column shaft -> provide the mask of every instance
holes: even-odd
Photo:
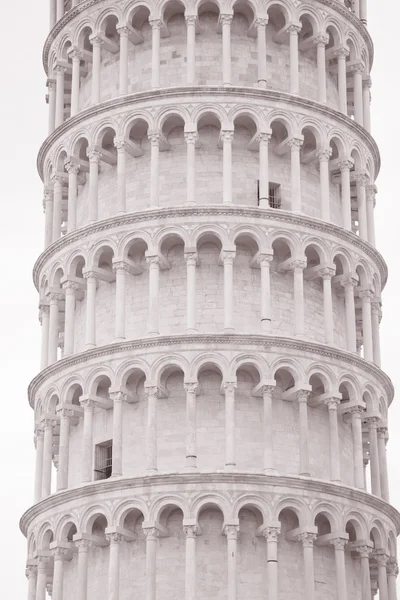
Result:
[[[84,483],[92,481],[93,477],[93,428],[94,402],[91,400],[86,400],[80,403],[84,406],[84,421],[83,426],[82,449],[82,482]]]
[[[234,132],[232,131],[226,130],[221,132],[223,143],[223,204],[232,204],[232,145]]]
[[[46,600],[46,596],[47,574],[47,560],[43,560],[42,558],[39,558],[38,567],[37,581],[36,592],[36,596],[35,600]]]
[[[68,485],[69,459],[69,446],[70,424],[70,417],[68,412],[66,409],[62,409],[60,413],[60,430],[59,453],[59,462],[57,474],[57,491],[67,489]]]
[[[150,207],[157,207],[159,203],[159,142],[160,138],[159,134],[149,134],[149,137],[151,145],[150,172],[151,170],[150,189]]]
[[[54,562],[53,580],[52,587],[52,594],[51,596],[52,600],[63,600],[63,588],[64,566],[64,554],[63,549],[56,549],[55,553]]]
[[[369,555],[370,549],[366,547],[364,552],[362,548],[359,548],[360,554],[361,579],[362,599],[366,599],[369,600],[371,593],[370,567],[369,562]]]
[[[77,585],[77,600],[87,600],[87,586],[88,564],[88,552],[90,543],[86,540],[81,540],[78,544],[78,562]]]
[[[65,290],[65,316],[64,339],[64,356],[68,356],[73,354],[74,348],[74,332],[75,310],[75,304],[76,284],[67,281],[63,286]]]
[[[264,386],[262,391],[263,401],[263,409],[264,451],[264,474],[271,474],[275,473],[274,464],[273,439],[273,402],[272,397],[274,388],[271,386]]]
[[[96,151],[91,151],[88,153],[89,161],[89,218],[89,222],[93,222],[97,221],[98,217],[98,185],[99,165],[100,153]]]
[[[48,118],[48,134],[51,135],[55,129],[56,117],[56,80],[50,78],[47,83],[48,89],[48,103],[49,107]]]
[[[331,149],[330,149],[320,151],[318,154],[320,173],[320,190],[321,212],[321,219],[325,221],[330,221],[330,195],[329,172],[329,159],[331,155]]]
[[[41,358],[40,369],[42,370],[47,367],[48,363],[49,343],[49,305],[43,305],[41,309],[41,325],[42,329],[41,334]]]
[[[293,271],[294,281],[294,293],[295,315],[295,335],[300,337],[304,335],[304,303],[303,280],[303,270],[305,266],[302,261],[298,261],[294,265]]]
[[[123,476],[123,418],[125,395],[123,392],[117,392],[113,394],[113,437],[112,460],[112,477]]]
[[[117,214],[124,214],[126,211],[126,160],[127,162],[126,143],[123,141],[119,141],[115,143],[117,150]]]
[[[276,528],[267,528],[267,534],[264,533],[267,543],[267,570],[268,592],[268,600],[278,600],[278,538],[279,530]]]
[[[357,407],[351,410],[351,422],[353,442],[354,479],[355,487],[362,489],[364,488],[363,449],[362,446],[362,436],[361,413],[361,408]]]
[[[271,135],[266,133],[261,133],[259,136],[259,208],[269,208],[269,155],[268,151],[269,145],[269,140],[271,139]]]
[[[326,67],[325,50],[325,46],[328,41],[325,35],[321,35],[316,39],[317,47],[317,59],[318,81],[318,101],[321,103],[326,104]]]
[[[108,593],[107,600],[119,600],[119,581],[120,559],[120,553],[121,535],[117,533],[106,535],[110,542],[109,551],[109,561],[108,584]]]
[[[302,140],[295,138],[289,141],[289,145],[291,149],[291,210],[297,213],[301,212],[301,183],[300,160],[300,148],[302,144]]]
[[[356,330],[355,315],[354,292],[354,280],[351,279],[344,282],[345,294],[345,302],[346,320],[347,342],[347,349],[351,352],[356,352]]]
[[[236,600],[237,594],[237,546],[238,526],[225,526],[225,533],[227,537],[227,545],[228,579],[227,600]]]
[[[341,538],[331,541],[335,548],[336,581],[337,595],[337,600],[347,600],[347,586],[345,564],[345,560],[344,547],[346,543],[346,540],[340,539]]]
[[[86,281],[86,332],[85,339],[86,337],[85,348],[87,350],[96,347],[96,294],[97,280],[93,272],[88,272],[84,274]]]
[[[373,360],[375,364],[379,367],[381,366],[380,339],[380,307],[378,302],[374,302],[371,306],[372,316],[371,315],[372,323],[372,331],[373,353]]]
[[[190,471],[197,469],[197,464],[196,421],[196,383],[189,383],[185,384],[186,396],[186,426],[187,430],[186,441],[186,468]]]
[[[68,163],[66,166],[68,173],[68,207],[67,230],[69,234],[76,229],[76,214],[78,175],[79,169],[79,165],[72,163]]]
[[[195,46],[196,24],[196,15],[186,16],[187,34],[187,85],[191,86],[195,84]]]
[[[347,116],[347,86],[346,63],[346,53],[344,49],[340,49],[337,56],[338,70],[338,81],[339,103],[339,110]]]
[[[267,65],[266,56],[267,52],[266,43],[266,33],[267,19],[259,18],[256,20],[257,30],[257,41],[258,63],[258,86],[261,88],[266,89],[267,83]]]
[[[158,335],[159,333],[159,256],[152,256],[147,258],[147,261],[149,265],[149,306],[148,317],[149,321],[148,324],[149,334]]]
[[[71,95],[71,117],[77,114],[79,110],[79,102],[80,80],[80,54],[78,51],[74,51],[72,55],[72,72]]]
[[[305,476],[310,476],[309,469],[309,454],[308,437],[309,439],[308,430],[308,401],[309,393],[302,390],[297,393],[299,409],[299,474]]]
[[[197,257],[196,253],[186,253],[185,255],[187,274],[187,318],[186,329],[187,333],[197,333],[196,326],[196,265]]]
[[[63,67],[57,65],[56,70],[56,96],[55,119],[55,127],[59,127],[64,121],[64,89],[65,71]]]
[[[380,556],[378,559],[378,576],[379,596],[379,600],[389,600],[388,592],[387,573],[387,556]]]
[[[120,36],[120,59],[119,82],[119,94],[123,95],[128,93],[128,54],[129,50],[128,27],[122,27],[117,30]]]
[[[161,20],[149,20],[150,24],[152,28],[152,88],[156,88],[160,87],[160,40]]]
[[[329,398],[326,402],[328,408],[329,420],[329,431],[330,453],[330,479],[333,481],[340,481],[340,457],[339,440],[337,407],[340,402],[340,400],[336,398]]]
[[[224,86],[231,86],[231,29],[232,15],[226,14],[221,14],[220,18],[222,25],[222,51],[223,71],[222,75],[224,77],[222,82]]]
[[[373,351],[372,328],[371,301],[371,294],[368,290],[367,292],[360,292],[362,304],[362,324],[363,340],[364,358],[369,361],[373,362]]]
[[[46,249],[52,242],[53,217],[53,190],[46,189],[44,198],[45,216],[45,238],[44,245]]]
[[[42,429],[37,429],[36,436],[36,450],[35,473],[34,504],[40,501],[42,493],[42,479],[43,467],[44,445],[44,433]]]
[[[196,161],[196,149],[195,145],[198,137],[197,132],[188,132],[184,134],[187,146],[187,199],[186,201],[188,205],[195,205],[196,203],[195,193],[196,173],[195,165]]]
[[[147,389],[147,437],[147,470],[148,474],[153,474],[157,472],[157,410],[158,390],[154,386]]]
[[[261,323],[261,329],[264,334],[270,333],[272,321],[271,320],[271,298],[270,275],[270,263],[273,257],[272,255],[260,255],[260,285],[261,289],[260,292],[261,305],[260,309]]]
[[[44,427],[44,435],[43,456],[42,479],[42,487],[41,498],[47,498],[51,493],[51,485],[52,463],[53,430],[53,422],[50,420],[46,420]]]
[[[125,328],[125,310],[126,300],[125,296],[126,284],[126,269],[125,265],[122,261],[114,265],[116,276],[116,285],[115,304],[116,302],[115,311],[115,341],[118,342],[125,340],[126,335]]]
[[[302,26],[290,25],[288,30],[290,37],[289,43],[290,47],[290,94],[299,94],[299,77],[298,54],[298,34]]]
[[[49,328],[49,338],[48,361],[48,366],[56,362],[57,358],[59,335],[59,303],[62,295],[51,293],[50,296]]]
[[[378,417],[373,417],[368,419],[369,438],[370,454],[371,485],[371,490],[372,494],[381,497],[381,491],[379,461],[378,436],[377,433],[377,425]]]
[[[390,502],[389,495],[388,470],[387,467],[386,440],[386,428],[378,428],[378,441],[379,463],[381,494],[382,498],[387,502]]]
[[[225,429],[226,453],[225,466],[226,470],[231,470],[236,467],[235,456],[235,391],[236,383],[224,383],[225,397]]]
[[[367,79],[363,80],[363,120],[364,128],[369,132],[371,132],[371,126],[370,103],[370,89],[371,81],[368,76]]]
[[[334,340],[333,312],[332,294],[332,290],[331,281],[334,274],[333,269],[327,269],[322,272],[323,286],[324,308],[325,337],[326,344],[333,344]]]
[[[95,37],[91,39],[93,52],[92,55],[92,104],[94,105],[100,103],[100,83],[101,61],[101,49],[102,41],[99,37]]]
[[[359,235],[363,240],[368,241],[368,228],[367,223],[366,200],[366,176],[363,174],[356,176],[357,186],[357,193],[358,215],[359,231]]]
[[[196,526],[189,526],[184,528],[186,537],[185,556],[185,600],[195,600],[196,596]]]
[[[53,179],[54,180],[53,197],[53,222],[52,241],[54,242],[58,240],[61,236],[61,230],[62,208],[62,181],[60,177],[56,175]]]
[[[146,591],[145,600],[156,600],[156,563],[157,541],[157,530],[154,528],[150,528],[145,531],[146,535]]]
[[[363,125],[363,102],[362,79],[362,65],[356,65],[356,69],[353,74],[354,86],[354,117],[355,121],[361,125]]]
[[[235,252],[229,251],[223,252],[222,257],[224,268],[224,333],[234,333],[233,320],[233,264]]]
[[[300,534],[299,538],[301,539],[303,546],[304,577],[304,597],[308,600],[315,600],[315,587],[314,564],[313,542],[317,535],[305,533],[304,534]]]
[[[350,176],[350,169],[353,164],[349,161],[344,161],[339,165],[341,172],[341,197],[342,219],[342,225],[346,230],[351,231],[352,229],[351,206]]]

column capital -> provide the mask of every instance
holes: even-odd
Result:
[[[266,526],[263,530],[263,535],[265,538],[267,542],[278,542],[278,538],[281,532],[281,527],[273,526]]]
[[[394,558],[390,557],[388,562],[387,565],[387,574],[393,576],[397,577],[399,573],[399,568],[397,560]]]
[[[77,160],[72,157],[71,156],[65,164],[65,168],[68,174],[78,174],[80,170],[81,166]]]
[[[126,393],[122,391],[114,391],[109,394],[110,398],[114,404],[117,403],[121,403],[126,402],[128,396],[127,393]]]
[[[38,554],[37,559],[37,565],[38,569],[42,571],[47,569],[48,566],[51,560],[51,556],[46,555]]]
[[[230,394],[234,393],[234,391],[237,387],[237,383],[235,382],[231,382],[227,381],[222,383],[222,390],[223,388],[225,395],[226,393]]]
[[[270,142],[272,135],[272,133],[270,132],[259,132],[256,139],[259,144],[267,144]]]
[[[150,396],[158,398],[162,396],[160,387],[156,385],[145,385],[144,388],[145,394],[148,396]]]
[[[119,152],[128,152],[129,148],[129,143],[127,139],[123,137],[119,136],[117,138],[117,135],[114,139],[114,146],[117,150]]]
[[[162,26],[162,22],[161,19],[155,18],[149,18],[149,23],[152,29],[155,30],[161,30]]]
[[[150,267],[155,265],[160,266],[161,261],[161,257],[158,255],[148,255],[145,257],[147,265]]]
[[[223,143],[231,143],[233,140],[234,134],[234,130],[232,129],[226,129],[222,130],[221,128],[220,135],[220,139],[221,139]]]
[[[60,546],[55,546],[57,547],[51,548],[51,552],[53,556],[55,561],[61,561],[61,562],[67,559],[67,558],[70,554],[70,550],[64,547]]]
[[[366,195],[367,201],[373,202],[373,203],[374,208],[376,204],[376,199],[377,187],[375,184],[370,184],[366,186]]]
[[[184,255],[184,259],[186,263],[187,266],[197,266],[198,262],[198,256],[197,252],[193,251],[195,252],[185,252]]]
[[[386,442],[386,440],[388,436],[388,427],[386,426],[378,426],[377,430],[378,436],[378,437],[383,438]]]
[[[65,67],[62,65],[61,64],[57,64],[55,67],[56,76],[64,75],[66,71]]]
[[[317,534],[313,533],[305,532],[298,535],[297,538],[302,544],[304,548],[308,548],[313,547],[314,543],[314,542],[317,538]]]
[[[197,381],[195,382],[184,382],[184,389],[186,393],[191,394],[196,394],[198,389],[198,383]]]
[[[389,561],[389,557],[385,550],[381,549],[383,550],[377,550],[373,551],[372,556],[376,561],[379,567],[386,567]]]
[[[322,267],[322,268],[318,270],[318,275],[323,279],[330,279],[336,275],[336,269],[333,267]]]
[[[129,27],[125,25],[126,26],[121,26],[116,28],[117,33],[121,36],[119,37],[128,37],[130,31]]]
[[[378,424],[380,421],[380,417],[376,415],[371,415],[373,416],[366,416],[365,419],[370,429],[377,429],[378,425]]]
[[[110,545],[120,545],[122,541],[123,537],[121,533],[115,532],[111,532],[113,533],[107,533],[106,532],[105,537],[107,541]]]
[[[269,21],[269,19],[268,15],[266,15],[262,17],[257,17],[255,20],[255,25],[258,27],[266,27]]]
[[[183,528],[184,533],[186,538],[196,538],[197,536],[198,531],[198,527],[195,525],[184,525]]]
[[[98,34],[93,34],[89,36],[89,40],[92,45],[93,49],[95,47],[101,47],[104,43],[104,39]]]
[[[79,60],[79,61],[83,58],[83,54],[79,47],[75,46],[73,46],[68,52],[69,57],[73,60]]]
[[[347,539],[339,537],[331,540],[330,539],[330,544],[334,546],[335,550],[340,551],[344,551],[345,547],[348,543],[348,539]]]
[[[93,271],[89,269],[90,270],[84,271],[83,272],[83,277],[85,280],[92,279],[98,280],[99,279],[99,274],[95,271]]]
[[[362,81],[363,87],[370,88],[372,87],[372,80],[370,75],[368,74],[363,76],[363,80]]]
[[[236,251],[234,250],[231,251],[222,249],[221,253],[220,254],[220,259],[223,264],[233,264],[236,255]]]
[[[345,171],[346,170],[350,171],[353,167],[354,166],[354,162],[350,159],[343,159],[343,160],[339,162],[338,166],[341,172]]]
[[[329,37],[326,33],[320,32],[314,36],[313,39],[313,44],[316,45],[326,46],[329,42]]]
[[[79,399],[80,404],[84,409],[85,410],[89,410],[94,409],[95,405],[96,405],[95,401],[89,398]]]
[[[46,314],[48,315],[50,311],[50,307],[48,303],[41,302],[38,307],[40,312],[40,320],[42,319],[44,314]]]
[[[307,261],[302,259],[293,259],[295,260],[291,261],[290,266],[293,271],[299,270],[303,271],[307,266]]]
[[[148,527],[142,527],[143,532],[146,539],[146,541],[156,541],[159,537],[160,533],[159,529],[155,526],[152,526]]]
[[[188,132],[184,132],[184,138],[187,144],[196,144],[197,140],[198,140],[199,136],[197,131],[186,131]]]
[[[337,408],[340,404],[341,403],[341,399],[338,397],[329,397],[331,398],[327,398],[324,400],[324,404],[328,407],[329,410],[337,410]]]
[[[275,385],[270,385],[266,384],[261,386],[261,393],[267,395],[272,396],[273,393],[276,387]]]
[[[372,547],[365,544],[366,545],[361,545],[356,547],[355,549],[358,553],[361,559],[362,558],[369,558],[373,550],[373,548]]]
[[[192,26],[196,25],[197,19],[197,15],[185,15],[185,21],[187,26]]]
[[[294,149],[300,151],[301,146],[303,145],[304,140],[303,138],[291,137],[287,142],[288,146],[292,149]]]
[[[45,186],[47,187],[44,188],[43,197],[43,203],[50,202],[48,201],[52,202],[54,198],[54,192],[53,188]]]
[[[332,153],[332,148],[328,147],[330,148],[322,148],[317,151],[317,157],[320,163],[321,162],[328,162],[331,157]]]
[[[57,304],[63,300],[65,295],[60,292],[51,292],[48,296],[50,304]]]
[[[337,48],[334,52],[334,56],[337,58],[346,58],[348,55],[349,57],[350,52],[349,48],[345,46],[344,46]]]
[[[365,71],[365,67],[364,63],[360,62],[355,62],[357,63],[353,63],[350,67],[350,71],[354,73],[363,74]]]
[[[101,153],[97,150],[94,148],[92,148],[88,147],[86,153],[87,155],[90,163],[97,163],[99,162],[101,157]]]
[[[34,437],[35,447],[36,445],[38,440],[41,439],[43,440],[44,438],[44,428],[41,426],[36,426],[35,428]]]
[[[292,22],[294,23],[290,23],[286,29],[286,30],[289,34],[294,33],[298,34],[301,31],[302,27],[301,23],[299,22]]]
[[[233,19],[233,14],[231,13],[226,13],[224,14],[220,14],[220,23],[223,25],[230,25]]]
[[[371,303],[372,302],[373,294],[371,290],[367,289],[362,289],[358,291],[358,293],[359,297],[366,300]]]
[[[152,147],[159,147],[161,139],[161,134],[158,132],[148,132],[147,135],[148,138]]]
[[[239,531],[239,525],[232,525],[226,524],[228,525],[225,525],[223,530],[223,534],[226,535],[228,540],[236,540],[238,539]]]
[[[25,571],[25,576],[29,579],[37,576],[37,572],[38,568],[37,565],[29,564],[31,565],[27,565]]]
[[[259,253],[256,258],[256,262],[261,266],[268,266],[268,268],[270,264],[273,260],[273,254],[265,253]]]
[[[311,392],[307,390],[303,390],[301,389],[296,392],[296,398],[299,403],[305,402],[303,403],[308,403],[308,400],[311,394]]]
[[[369,178],[367,173],[365,172],[359,172],[355,174],[355,180],[358,186],[364,187],[367,185],[368,181]]]
[[[132,271],[131,270],[129,266],[125,261],[121,260],[114,261],[113,259],[112,267],[114,271],[123,271],[128,273]]]
[[[77,548],[79,553],[81,553],[88,552],[89,549],[92,545],[92,541],[88,539],[82,538],[74,540],[75,545]]]
[[[348,414],[359,416],[361,417],[361,415],[365,412],[365,408],[360,404],[354,404],[356,405],[349,406],[344,412]]]
[[[343,287],[350,287],[355,288],[358,284],[358,280],[350,274],[347,274],[342,277],[341,282]]]
[[[79,285],[75,282],[68,280],[67,280],[62,283],[62,288],[67,291],[69,290],[73,290],[71,291],[75,292],[79,289]]]
[[[46,82],[46,88],[47,86],[49,90],[55,90],[56,88],[56,80],[51,78],[48,78]]]
[[[57,415],[60,419],[63,418],[73,418],[75,415],[75,411],[68,408],[66,408],[61,405],[61,407],[57,409]]]

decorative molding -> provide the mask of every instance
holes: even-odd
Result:
[[[295,350],[300,353],[314,354],[345,363],[359,369],[378,380],[385,390],[389,405],[393,399],[394,393],[393,385],[389,377],[377,366],[352,353],[317,343],[294,339],[287,337],[255,335],[225,334],[196,334],[195,336],[191,335],[162,336],[150,337],[110,344],[82,352],[62,359],[43,370],[31,381],[28,390],[29,405],[34,408],[34,399],[41,385],[64,370],[103,357],[110,359],[114,355],[146,348],[157,348],[161,351],[167,346],[180,346],[182,351],[183,344],[189,348],[194,345],[209,344],[216,349],[216,345],[225,346],[235,349],[239,346],[255,346],[265,352],[273,351],[277,348]]]
[[[279,487],[288,488],[299,491],[303,499],[305,490],[315,497],[325,494],[351,501],[355,505],[364,505],[385,515],[395,524],[397,531],[400,531],[400,514],[395,508],[378,497],[356,488],[342,484],[314,479],[310,477],[301,477],[259,474],[250,474],[246,472],[224,473],[185,473],[181,472],[130,478],[102,480],[71,489],[57,492],[29,508],[20,519],[20,529],[25,536],[30,525],[34,520],[47,511],[66,505],[85,498],[93,498],[93,503],[98,503],[99,492],[104,500],[108,493],[126,490],[130,490],[133,499],[135,489],[142,488],[154,491],[159,487],[167,485],[177,493],[177,486],[182,486],[182,493],[186,493],[188,483],[192,492],[195,485],[233,485],[236,491],[243,489],[250,494],[249,487],[254,485],[261,495],[267,491],[275,494],[279,493]]]
[[[147,107],[152,106],[159,100],[174,98],[187,98],[192,105],[194,100],[212,93],[215,97],[227,95],[227,88],[222,86],[190,86],[167,88],[161,88],[156,91],[150,89],[145,91],[128,94],[105,101],[83,110],[76,115],[68,119],[55,130],[43,143],[39,151],[37,161],[37,168],[40,176],[43,181],[43,168],[46,155],[53,144],[73,127],[85,123],[93,117],[103,115],[122,107],[131,107],[136,104],[145,103]],[[262,101],[263,106],[266,101],[277,102],[287,102],[290,108],[294,106],[311,110],[314,118],[319,115],[324,115],[336,120],[343,126],[347,127],[356,134],[360,136],[372,154],[375,165],[375,179],[377,178],[380,168],[380,156],[378,147],[373,137],[359,124],[339,111],[315,101],[285,92],[247,87],[229,86],[229,102],[243,105],[245,98],[251,98]]]
[[[220,205],[188,206],[144,210],[108,218],[85,226],[70,233],[60,238],[45,249],[36,261],[33,270],[33,279],[35,287],[39,291],[40,274],[45,263],[53,256],[71,244],[97,233],[126,225],[149,222],[169,218],[175,220],[180,217],[209,216],[213,217],[219,215],[226,217],[230,216],[265,220],[270,227],[272,221],[310,227],[315,230],[333,235],[351,244],[352,249],[357,248],[363,252],[375,262],[381,275],[382,290],[386,283],[388,275],[387,266],[381,254],[370,244],[355,234],[336,225],[308,216],[296,214],[285,210],[266,208],[225,206],[221,203]]]

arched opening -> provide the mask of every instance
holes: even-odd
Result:
[[[286,539],[287,534],[300,526],[298,516],[295,510],[288,507],[282,509],[278,517],[281,525],[281,534],[279,540],[279,551],[285,558],[291,566],[291,575],[292,581],[302,581],[303,568],[302,545],[297,541],[290,541]],[[293,589],[292,585],[287,578],[278,578],[279,591],[279,595],[293,597]]]
[[[184,387],[184,374],[181,368],[174,365],[169,365],[163,369],[160,375],[160,385],[164,393],[158,399],[157,422],[158,438],[157,445],[159,470],[168,472],[176,471],[178,465],[184,466],[186,453],[186,395]]]
[[[126,201],[127,211],[134,211],[141,210],[149,206],[150,198],[150,186],[149,175],[151,166],[150,161],[151,150],[148,135],[148,122],[141,118],[136,118],[126,127],[126,137],[128,141],[129,147],[126,158]]]
[[[214,204],[220,204],[222,201],[222,194],[223,190],[222,181],[222,161],[223,157],[222,144],[220,137],[221,124],[218,117],[212,113],[206,113],[201,116],[197,124],[198,132],[198,147],[196,150],[196,199],[199,203]]]
[[[221,388],[222,382],[222,374],[218,366],[212,363],[202,364],[198,374],[198,394],[196,399],[197,415],[197,442],[198,470],[212,471],[218,468],[222,468],[225,463],[225,396]]]
[[[269,150],[269,204],[271,208],[281,208],[286,210],[290,210],[291,204],[291,183],[290,179],[291,165],[290,148],[287,143],[289,136],[288,124],[280,119],[275,119],[270,123],[271,133],[271,139],[268,146]]]
[[[185,7],[183,3],[178,0],[171,0],[164,5],[162,19],[164,26],[161,30],[160,61],[161,66],[160,71],[160,88],[166,88],[173,86],[183,86],[186,82],[187,48],[187,29],[185,19]]]
[[[266,546],[265,538],[260,532],[259,528],[263,525],[263,517],[260,511],[257,507],[250,505],[244,505],[239,512],[239,519],[240,541],[238,545],[237,571],[238,575],[238,598],[262,598],[265,593],[265,589],[268,589],[267,574],[265,567],[267,561]]]
[[[271,295],[271,321],[273,325],[273,331],[278,332],[282,335],[294,336],[294,322],[295,318],[294,309],[294,295],[293,274],[290,268],[290,261],[293,257],[292,251],[287,240],[279,237],[273,241],[272,245],[273,255],[273,259],[270,268],[271,289],[273,292]]]
[[[234,204],[258,206],[258,194],[259,166],[258,143],[256,139],[257,126],[253,118],[245,114],[236,117],[234,121],[234,134],[232,148],[232,200]]]
[[[222,77],[222,64],[221,51],[222,41],[217,33],[220,31],[219,20],[219,8],[217,4],[211,0],[205,0],[200,2],[198,9],[198,20],[196,42],[196,78],[198,85],[221,85]]]
[[[160,525],[165,528],[166,534],[159,537],[159,545],[157,551],[157,570],[158,592],[160,598],[165,594],[171,598],[184,597],[185,593],[185,536],[183,528],[183,514],[181,508],[175,505],[171,504],[163,508],[159,518]]]
[[[121,573],[121,584],[126,586],[134,596],[140,598],[145,596],[146,582],[146,538],[142,527],[144,520],[143,512],[136,508],[130,508],[125,511],[120,521],[120,526],[131,533],[134,538],[127,543],[121,543],[120,556],[121,564],[129,564],[129,570]]]
[[[238,234],[235,240],[236,252],[234,261],[233,278],[234,310],[234,319],[235,329],[239,332],[249,332],[259,333],[261,325],[260,316],[260,282],[261,280],[259,264],[256,257],[259,250],[258,242],[253,236],[245,232]]]
[[[263,450],[264,446],[263,439],[263,401],[259,393],[254,390],[260,383],[260,374],[257,367],[251,363],[246,363],[239,366],[236,373],[237,383],[237,387],[235,391],[235,419],[236,425],[235,429],[236,437],[236,461],[238,469],[247,471],[260,472],[263,467]]]
[[[222,330],[224,322],[224,311],[223,296],[224,276],[222,264],[220,261],[221,247],[222,245],[220,239],[214,233],[205,233],[199,237],[197,244],[197,250],[199,263],[196,269],[197,284],[196,297],[196,322],[200,331],[214,332]]]
[[[198,516],[198,522],[201,530],[201,534],[196,541],[197,579],[201,584],[200,593],[202,598],[213,598],[216,589],[227,589],[226,546],[226,539],[223,533],[224,517],[219,507],[211,502],[202,506]]]
[[[161,133],[159,171],[159,200],[160,206],[183,205],[186,201],[186,182],[187,176],[186,143],[184,137],[184,119],[179,115],[171,115],[163,122]]]

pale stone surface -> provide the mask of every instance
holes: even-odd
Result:
[[[400,516],[389,503],[386,457],[388,410],[395,391],[380,365],[381,292],[387,280],[387,267],[375,247],[373,212],[380,161],[377,146],[370,135],[369,96],[372,44],[366,29],[366,3],[314,0],[277,5],[271,0],[261,5],[193,3],[139,6],[129,0],[50,1],[51,32],[45,44],[44,61],[49,80],[49,135],[39,152],[38,167],[44,183],[45,247],[34,268],[34,281],[39,294],[42,331],[41,370],[29,386],[29,402],[34,410],[36,461],[34,505],[23,515],[20,526],[28,541],[27,575],[30,600],[177,600],[367,600],[379,585],[381,600],[396,600],[396,541]]]

